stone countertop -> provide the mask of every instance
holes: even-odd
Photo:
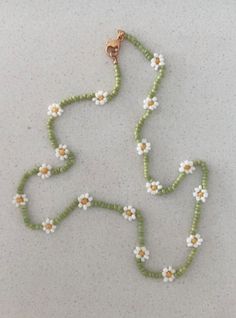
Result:
[[[236,125],[235,98],[236,40],[235,1],[141,1],[75,1],[28,1],[5,0],[0,2],[0,79],[1,87],[0,102],[1,154],[0,177],[0,243],[1,247],[0,268],[0,310],[2,318],[76,318],[122,318],[140,317],[159,318],[216,318],[236,316],[235,294],[236,288],[235,274],[236,258],[234,236],[236,224],[235,212],[236,200],[235,191]],[[133,253],[137,236],[136,227],[114,213],[99,209],[85,211],[77,210],[51,235],[25,228],[20,214],[11,202],[21,175],[36,164],[57,162],[47,138],[46,123],[48,105],[72,95],[112,89],[114,80],[112,63],[103,51],[107,39],[114,37],[117,28],[121,28],[135,36],[154,52],[160,52],[166,57],[166,72],[157,95],[160,107],[146,124],[143,133],[152,143],[150,167],[153,175],[164,184],[171,182],[177,174],[179,162],[186,159],[203,159],[209,164],[209,199],[203,207],[200,229],[204,242],[189,271],[180,279],[169,285],[143,277],[136,268]],[[200,171],[193,174],[171,195],[155,198],[146,193],[141,160],[137,155],[133,133],[135,125],[143,111],[142,103],[150,87],[154,74],[149,64],[137,50],[128,43],[123,43],[120,55],[122,86],[117,98],[100,108],[89,101],[71,105],[56,124],[58,139],[75,151],[77,162],[67,173],[44,182],[35,177],[25,188],[30,200],[30,209],[33,221],[40,222],[47,217],[53,217],[80,193],[89,192],[96,198],[125,205],[130,204],[141,209],[145,218],[146,244],[152,254],[147,266],[154,269],[160,269],[168,265],[179,266],[187,254],[185,240],[189,230],[193,211],[192,189],[200,183]]]

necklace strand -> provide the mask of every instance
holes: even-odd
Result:
[[[155,109],[159,107],[156,95],[162,78],[164,74],[165,66],[164,58],[161,54],[153,53],[146,48],[133,36],[118,30],[117,39],[108,41],[106,49],[107,53],[112,59],[114,64],[115,84],[113,88],[109,93],[101,91],[70,97],[61,101],[59,104],[53,104],[49,106],[48,111],[49,118],[47,123],[48,137],[58,159],[63,161],[64,165],[56,167],[52,167],[48,164],[43,164],[35,167],[25,173],[21,179],[17,189],[17,193],[13,199],[13,203],[20,208],[25,225],[29,228],[35,230],[43,230],[48,234],[53,233],[58,225],[66,218],[78,207],[84,210],[94,207],[106,209],[116,212],[121,215],[127,220],[137,224],[137,245],[134,251],[137,266],[139,270],[144,276],[158,279],[162,277],[164,282],[171,282],[176,278],[181,277],[187,270],[191,264],[196,254],[198,247],[202,244],[203,240],[198,232],[198,227],[201,214],[201,205],[205,202],[208,195],[207,189],[208,171],[206,163],[201,160],[186,160],[180,164],[179,173],[173,182],[169,185],[164,187],[161,183],[151,176],[149,172],[149,153],[151,149],[151,145],[146,139],[142,137],[142,129],[146,121]],[[51,176],[62,174],[72,167],[75,162],[75,156],[71,149],[59,142],[54,129],[56,120],[62,115],[66,107],[74,103],[85,101],[94,101],[96,105],[103,105],[111,100],[118,94],[121,84],[121,74],[118,62],[118,55],[122,40],[126,40],[132,44],[144,55],[156,72],[152,87],[143,103],[144,112],[135,127],[134,135],[137,146],[137,153],[143,157],[143,170],[147,191],[151,195],[164,195],[175,191],[181,182],[197,168],[202,170],[201,184],[194,189],[193,195],[196,201],[195,204],[190,233],[186,240],[186,244],[190,251],[184,262],[179,266],[175,268],[168,266],[158,271],[153,271],[146,268],[145,263],[149,258],[150,254],[145,244],[144,218],[140,210],[131,206],[123,206],[116,204],[105,202],[94,198],[87,193],[81,195],[73,199],[69,205],[53,219],[48,218],[40,224],[32,223],[28,207],[28,198],[24,191],[26,184],[32,176],[38,176],[45,180]]]

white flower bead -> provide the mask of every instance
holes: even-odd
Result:
[[[21,206],[25,206],[26,204],[27,201],[28,203],[28,199],[25,194],[16,194],[13,198],[12,203],[17,207]]]
[[[153,181],[151,182],[147,182],[146,184],[147,192],[152,194],[153,195],[154,195],[160,192],[161,189],[163,188],[159,181]]]
[[[137,151],[139,155],[141,155],[145,153],[148,153],[151,149],[151,144],[149,142],[148,143],[146,139],[142,139],[142,142],[137,144]]]
[[[49,178],[51,175],[51,171],[52,167],[51,166],[44,163],[45,164],[42,164],[37,175],[43,179]]]
[[[144,262],[149,259],[150,252],[147,250],[145,246],[141,247],[136,247],[133,252],[134,252],[135,255],[137,259],[139,259],[143,262]]]
[[[143,108],[145,109],[152,110],[152,111],[156,109],[159,105],[159,104],[156,97],[151,98],[147,97],[143,102]]]
[[[108,100],[107,101],[108,92],[105,92],[101,90],[95,93],[95,97],[92,99],[95,103],[97,105],[104,105]]]
[[[69,151],[66,145],[64,145],[60,144],[58,148],[55,149],[55,153],[56,157],[60,159],[60,160],[64,160],[68,158]]]
[[[54,225],[53,220],[52,220],[48,218],[47,218],[45,222],[42,222],[43,231],[44,231],[48,234],[53,233],[55,231],[56,227],[56,225]]]
[[[78,206],[79,208],[83,208],[84,210],[88,210],[86,209],[91,206],[91,203],[93,199],[88,193],[87,193],[80,195],[78,198],[78,202],[79,202]]]
[[[172,282],[175,278],[175,271],[176,273],[175,269],[172,268],[172,266],[167,266],[169,267],[164,268],[162,272],[163,280],[165,282]]]
[[[208,193],[206,189],[203,189],[202,185],[199,185],[199,187],[197,187],[194,189],[193,196],[197,199],[195,200],[199,202],[202,201],[200,202],[205,202],[207,197],[208,197]]]
[[[193,166],[193,161],[185,160],[185,161],[180,163],[179,172],[185,172],[187,174],[192,174],[195,169],[194,164]]]
[[[51,105],[48,108],[48,112],[47,114],[52,117],[57,117],[62,115],[63,111],[63,110],[60,106],[59,104],[55,104],[55,103]]]
[[[123,212],[124,211],[122,215],[123,215],[123,217],[129,221],[132,221],[136,219],[136,212],[135,208],[134,208],[131,206],[127,206],[123,208]]]
[[[200,235],[201,234],[196,234],[194,235],[190,235],[186,240],[187,245],[188,247],[192,247],[196,248],[202,244],[203,240]]]
[[[153,58],[151,60],[151,67],[153,67],[157,72],[160,68],[161,67],[165,65],[165,63],[164,58],[162,54],[154,53]]]

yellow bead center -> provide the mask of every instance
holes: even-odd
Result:
[[[201,191],[197,193],[197,196],[201,198],[202,197],[204,197],[204,193]]]
[[[43,174],[47,174],[49,171],[50,170],[46,167],[44,167],[40,169],[40,172]]]
[[[59,110],[59,108],[55,106],[52,108],[52,112],[57,113]]]
[[[151,189],[154,191],[156,191],[158,189],[157,185],[151,185]]]
[[[82,200],[81,198],[81,203],[82,205],[86,205],[89,201],[88,198],[83,198]]]
[[[184,169],[188,171],[189,170],[191,169],[191,166],[187,164],[184,166]]]
[[[45,225],[45,227],[47,230],[51,230],[53,225],[49,223]]]
[[[192,244],[196,244],[198,240],[195,236],[194,238],[192,238],[191,242]]]
[[[131,210],[127,210],[126,213],[128,216],[132,216],[132,214],[133,214]]]
[[[148,104],[149,108],[150,107],[154,105],[154,101],[149,101]]]
[[[172,278],[173,273],[171,271],[167,271],[166,273],[166,277],[170,278],[171,276]]]
[[[141,145],[141,149],[143,152],[146,148],[146,144],[142,143]]]
[[[100,101],[104,100],[104,96],[102,95],[98,97],[99,102]]]
[[[65,149],[64,148],[60,148],[59,150],[59,154],[62,156],[66,155],[65,154]]]
[[[24,202],[24,198],[21,196],[20,196],[16,198],[16,202],[19,203],[23,203]]]
[[[143,250],[140,250],[138,254],[142,257],[144,257],[145,253]]]
[[[160,63],[160,58],[158,56],[155,60],[155,62],[158,66]]]

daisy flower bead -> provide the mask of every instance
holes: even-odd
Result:
[[[51,166],[44,163],[45,164],[42,164],[37,175],[43,179],[49,178],[51,175],[51,171],[52,167]]]
[[[60,160],[64,160],[68,158],[69,151],[66,145],[64,145],[60,144],[58,148],[55,149],[55,153],[56,157],[60,159]]]
[[[54,225],[53,220],[52,220],[48,218],[47,218],[45,222],[42,222],[43,231],[44,231],[48,234],[53,233],[55,231],[56,227],[56,225]]]
[[[195,169],[194,164],[193,166],[193,161],[185,160],[185,161],[180,163],[179,172],[183,172],[187,174],[192,174]]]
[[[28,199],[25,194],[16,194],[13,198],[13,199],[12,203],[17,207],[21,206],[25,206],[26,204],[27,201],[28,203]]]
[[[146,139],[142,139],[141,143],[138,143],[137,146],[137,151],[139,155],[141,155],[145,153],[148,153],[151,149],[151,144],[149,142],[148,143]]]
[[[129,221],[132,221],[136,219],[136,212],[135,208],[134,208],[131,206],[127,206],[123,208],[123,212],[124,211],[122,215],[123,215],[123,217]]]
[[[172,266],[167,266],[169,267],[164,268],[162,272],[163,280],[165,282],[172,282],[175,278],[175,271],[176,273],[175,269],[172,268]]]
[[[48,107],[48,112],[47,114],[52,117],[57,117],[62,115],[63,111],[63,110],[60,106],[59,104],[54,104],[56,103],[52,104]]]
[[[143,102],[143,108],[145,109],[152,110],[152,111],[156,109],[159,105],[158,101],[157,103],[157,98],[155,97],[151,98],[147,97]]]
[[[104,105],[108,100],[107,101],[108,92],[105,92],[101,90],[95,93],[95,97],[92,99],[95,103],[97,105]]]
[[[208,193],[206,189],[203,189],[202,185],[199,185],[199,187],[197,187],[194,189],[193,196],[197,199],[195,200],[199,202],[202,201],[200,202],[205,202],[207,197],[208,197]]]
[[[152,194],[153,195],[157,194],[162,188],[162,186],[159,181],[153,181],[151,182],[147,182],[146,184],[147,192]]]
[[[153,58],[151,60],[151,67],[153,67],[157,72],[160,68],[161,67],[165,65],[165,63],[164,58],[162,54],[154,53]]]
[[[87,193],[80,195],[78,198],[78,202],[79,202],[78,206],[79,208],[83,208],[84,210],[88,210],[86,209],[91,206],[91,203],[93,199],[88,193]]]
[[[194,235],[190,235],[186,240],[187,245],[188,247],[192,247],[196,248],[202,244],[203,240],[200,235],[201,234],[196,234]]]
[[[149,259],[150,252],[147,250],[145,246],[141,247],[136,247],[133,252],[134,252],[135,255],[137,259],[139,259],[143,262],[144,262]]]

